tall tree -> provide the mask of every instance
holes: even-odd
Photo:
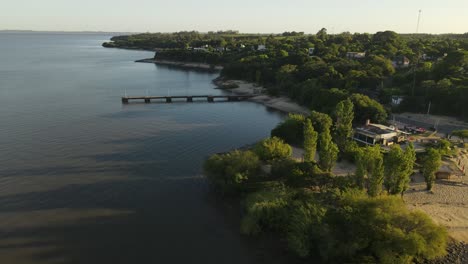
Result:
[[[338,103],[336,107],[335,113],[336,117],[335,130],[335,140],[340,150],[343,150],[346,144],[346,142],[352,135],[353,130],[352,129],[352,124],[354,117],[354,105],[350,99],[348,99]]]
[[[386,189],[389,194],[396,194],[398,186],[398,180],[400,177],[402,165],[404,161],[404,154],[402,150],[399,145],[393,145],[385,158],[384,175],[384,185]]]
[[[404,152],[399,145],[392,146],[388,154],[385,159],[384,174],[384,185],[388,193],[393,195],[398,194],[403,195],[403,192],[407,190],[409,185],[410,177],[413,172],[414,163],[416,158],[414,147],[412,143],[410,143]]]
[[[378,146],[378,154],[376,150],[375,152],[376,152],[373,158],[373,165],[371,168],[370,174],[368,175],[369,181],[368,190],[368,194],[372,197],[378,196],[382,192],[382,188],[384,177],[383,157],[381,153],[380,152],[380,146]]]
[[[332,140],[331,134],[329,129],[326,129],[320,133],[319,138],[319,164],[320,168],[326,171],[331,171],[335,164],[338,157],[338,155],[339,151],[337,146]]]
[[[427,188],[428,191],[432,190],[433,185],[435,181],[436,176],[435,174],[440,167],[441,165],[441,156],[440,152],[432,148],[428,148],[426,156],[424,159],[423,167],[422,171],[426,182]]]
[[[317,148],[317,144],[318,134],[314,129],[314,128],[310,119],[307,119],[304,126],[304,161],[309,162],[311,162],[315,160],[315,156]]]
[[[412,142],[410,142],[408,146],[407,146],[405,150],[404,155],[405,160],[403,170],[403,176],[401,180],[400,189],[402,197],[404,195],[403,194],[409,187],[410,178],[413,173],[416,160],[416,154],[414,146]]]
[[[375,197],[381,193],[384,176],[383,157],[379,144],[374,146],[368,146],[361,149],[358,153],[356,161],[356,172],[355,174],[357,185],[362,188],[367,187],[368,195]]]

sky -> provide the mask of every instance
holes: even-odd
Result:
[[[391,30],[401,33],[415,33],[417,27],[418,11],[422,10],[419,33],[468,33],[468,0],[319,0],[193,0],[71,0],[0,0],[0,30],[76,31],[139,32],[172,32],[186,30],[194,30],[202,32],[222,30],[238,30],[244,33],[279,33],[287,31],[302,31],[308,33],[315,33],[323,27],[327,28],[329,33],[352,32],[365,32],[372,33],[385,30]]]

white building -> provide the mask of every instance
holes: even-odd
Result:
[[[265,51],[266,49],[266,45],[260,44],[262,45],[258,45],[257,50],[258,51]]]
[[[396,127],[382,125],[380,124],[373,124],[367,121],[366,125],[362,127],[356,128],[354,131],[353,139],[358,142],[368,145],[379,145],[388,146],[401,141],[405,138],[400,136],[401,134]]]
[[[396,105],[400,105],[404,99],[404,97],[402,96],[392,96],[392,104],[398,106]]]
[[[409,67],[410,63],[410,61],[407,57],[403,56],[398,56],[392,61],[392,65],[396,68],[404,68]]]
[[[362,59],[366,57],[366,52],[347,52],[346,55],[347,58],[350,59]]]

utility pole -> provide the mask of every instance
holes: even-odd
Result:
[[[417,23],[416,34],[420,33],[419,32],[420,21],[422,10],[419,10]]]
[[[416,68],[419,63],[419,57],[420,55],[418,51],[417,57],[418,55],[417,60],[413,68],[413,79],[412,92],[412,96],[415,96],[415,92],[416,78]],[[422,11],[420,8],[418,15],[417,25],[416,30],[416,34],[420,33],[419,32],[420,20]]]

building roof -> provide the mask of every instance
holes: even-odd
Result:
[[[357,128],[356,130],[360,132],[363,132],[367,134],[374,135],[384,135],[398,132],[394,129],[394,128],[378,124],[370,124],[365,126]]]

